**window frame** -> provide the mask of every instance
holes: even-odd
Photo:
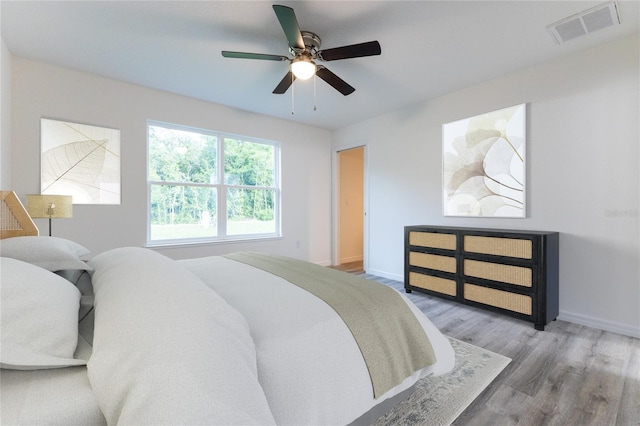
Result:
[[[270,140],[220,131],[216,131],[184,125],[149,119],[146,124],[146,181],[147,185],[146,203],[147,207],[146,222],[146,247],[203,244],[211,244],[257,240],[282,239],[281,224],[281,146],[279,142]],[[151,126],[212,136],[216,138],[216,183],[181,182],[169,181],[158,181],[150,179],[150,149],[149,130]],[[216,205],[217,209],[217,235],[208,237],[198,237],[163,239],[151,240],[152,213],[151,194],[153,185],[160,186],[173,186],[207,188],[215,189],[217,193]],[[274,148],[274,179],[273,186],[254,186],[231,184],[225,184],[224,139],[230,139],[271,146]],[[260,190],[274,190],[274,214],[275,228],[274,232],[232,235],[228,235],[227,192],[229,188],[237,189]]]

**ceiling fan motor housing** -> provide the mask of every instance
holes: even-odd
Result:
[[[315,57],[317,53],[320,49],[321,44],[321,40],[319,36],[313,32],[305,31],[301,31],[301,33],[306,50],[310,52],[313,57]],[[295,57],[296,53],[300,53],[299,49],[294,50],[294,48],[291,48],[292,52],[291,52]]]

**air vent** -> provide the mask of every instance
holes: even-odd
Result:
[[[618,7],[615,1],[610,1],[566,18],[548,26],[547,28],[555,41],[559,44],[610,26],[617,25],[621,23],[618,11]]]

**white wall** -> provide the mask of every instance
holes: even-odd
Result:
[[[562,319],[640,337],[640,238],[639,211],[640,179],[639,126],[640,84],[639,41],[637,35],[558,60],[530,68],[429,101],[334,131],[333,144],[338,146],[364,140],[368,143],[370,188],[369,201],[369,273],[403,280],[403,226],[423,224],[559,231],[561,235],[560,264],[560,310]],[[442,217],[441,127],[445,123],[520,103],[528,103],[527,174],[527,219],[459,218]]]
[[[11,77],[12,57],[3,39],[0,38],[0,134],[0,190],[6,190],[11,189],[10,169],[11,155],[10,143],[11,121]]]
[[[12,103],[12,188],[23,200],[26,193],[38,193],[40,189],[40,118],[45,117],[121,129],[122,204],[117,206],[75,205],[72,219],[61,219],[53,221],[53,235],[72,239],[86,246],[94,254],[119,246],[143,246],[146,238],[146,120],[151,119],[277,141],[281,142],[282,198],[282,239],[247,243],[217,244],[167,248],[157,250],[174,258],[198,257],[240,250],[263,251],[296,257],[324,264],[330,264],[331,158],[331,135],[329,131],[272,118],[58,67],[13,56]],[[47,233],[47,220],[35,220],[42,233]]]

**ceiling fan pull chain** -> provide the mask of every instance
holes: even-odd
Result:
[[[317,109],[317,103],[316,86],[316,75],[314,72],[313,78],[314,96],[314,106],[313,110],[316,111]]]
[[[291,73],[292,77],[291,90],[292,95],[291,108],[291,114],[294,115],[295,105],[294,100],[295,86],[295,82],[294,78],[293,73]]]

